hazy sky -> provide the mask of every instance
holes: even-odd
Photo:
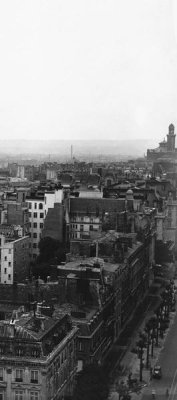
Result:
[[[93,139],[157,138],[157,142],[166,136],[169,123],[173,122],[177,126],[177,0],[168,0],[0,0],[0,138],[65,139]]]

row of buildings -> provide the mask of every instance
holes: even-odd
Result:
[[[89,171],[89,180],[81,177],[88,172],[85,165],[80,166],[80,180],[73,164],[70,172],[67,165],[61,173],[60,180],[48,182],[34,182],[23,187],[1,188],[0,203],[0,279],[0,399],[31,400],[61,400],[64,396],[72,394],[76,374],[88,363],[102,364],[113,345],[118,340],[137,308],[148,296],[150,288],[153,283],[156,264],[156,250],[158,242],[167,246],[173,262],[176,248],[177,232],[177,205],[175,181],[167,176],[155,177],[147,167],[137,169],[132,162],[121,168],[100,166],[98,171]],[[29,266],[31,261],[35,261],[39,253],[38,245],[42,237],[50,237],[62,244],[67,243],[68,249],[66,260],[62,265],[54,266],[57,278],[54,282],[49,276],[47,282],[40,280],[29,280]],[[72,179],[66,180],[68,172]]]

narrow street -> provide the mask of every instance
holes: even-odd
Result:
[[[144,390],[142,396],[143,399],[152,398],[152,389],[155,389],[156,395],[156,399],[167,398],[170,400],[177,400],[177,314],[176,312],[173,323],[167,335],[165,340],[164,345],[159,355],[158,362],[162,369],[162,379],[152,379],[148,386]],[[168,394],[167,392],[168,389]]]
[[[143,382],[146,386],[137,393],[134,390],[131,394],[132,400],[136,400],[141,399],[148,400],[152,399],[152,390],[154,389],[156,393],[156,400],[160,400],[161,398],[169,400],[177,400],[177,311],[170,312],[170,325],[163,338],[159,338],[159,345],[154,347],[154,356],[150,358],[150,363],[152,367],[158,363],[162,369],[162,379],[154,379],[150,380],[150,373],[149,369],[143,368]],[[113,399],[117,392],[116,388],[117,382],[123,381],[126,384],[128,376],[128,371],[132,372],[132,376],[139,381],[139,360],[136,354],[131,353],[131,349],[136,346],[137,336],[137,328],[132,336],[131,344],[121,362],[124,367],[125,371],[122,376],[116,376],[113,384],[111,385],[109,399]],[[168,278],[175,280],[175,286],[177,286],[176,272],[177,266],[173,264],[168,268]],[[142,320],[138,330],[144,329],[144,323]],[[148,311],[149,315],[152,315],[151,306]],[[147,320],[148,316],[147,311],[144,315]]]

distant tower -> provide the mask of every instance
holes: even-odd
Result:
[[[167,136],[167,151],[169,151],[174,152],[175,150],[175,139],[176,135],[174,133],[175,128],[173,124],[170,124],[169,127],[169,132]]]

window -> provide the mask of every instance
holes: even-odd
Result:
[[[11,274],[8,274],[8,280],[11,280]]]
[[[23,380],[23,370],[21,369],[16,369],[16,379],[15,377],[16,382],[22,382]]]
[[[7,272],[7,268],[4,268],[4,274],[8,273]]]
[[[43,223],[40,223],[40,228],[43,229]]]
[[[37,203],[34,203],[34,208],[37,209]]]
[[[33,213],[29,212],[29,218],[31,218],[32,214]]]
[[[39,209],[43,209],[43,204],[41,203],[39,203]]]
[[[15,400],[24,400],[23,393],[23,391],[21,390],[15,390]]]
[[[39,357],[40,355],[38,350],[37,349],[33,349],[31,353],[32,357]]]
[[[10,268],[11,266],[11,262],[9,260],[8,265]]]
[[[31,209],[32,208],[32,204],[30,203],[28,203],[28,208]]]
[[[36,370],[32,370],[31,373],[31,383],[38,383],[38,371]]]
[[[36,228],[37,228],[37,223],[35,223],[37,222],[33,223],[33,227]]]
[[[16,355],[19,356],[23,356],[24,354],[24,349],[22,348],[17,348],[16,351]]]
[[[7,261],[7,256],[6,257],[5,255],[4,260]]]
[[[93,225],[90,225],[90,231],[93,231]]]
[[[35,243],[33,243],[33,248],[37,248],[37,244]]]
[[[30,400],[38,400],[39,398],[39,392],[35,391],[30,391]]]
[[[3,381],[3,368],[0,368],[0,381]]]
[[[9,249],[9,254],[11,254],[11,249]]]
[[[84,230],[84,226],[82,225],[80,225],[80,232],[83,232]]]
[[[43,218],[44,217],[44,213],[40,213],[40,218]]]
[[[0,394],[0,400],[4,400],[4,394],[2,393],[5,393],[1,391]]]
[[[37,238],[37,233],[33,233],[33,238]]]
[[[35,254],[33,254],[33,259],[36,259],[37,257],[37,255]]]
[[[79,351],[82,351],[83,350],[83,346],[81,341],[79,341]]]
[[[35,211],[33,215],[35,219],[36,217],[37,219],[37,213]]]

